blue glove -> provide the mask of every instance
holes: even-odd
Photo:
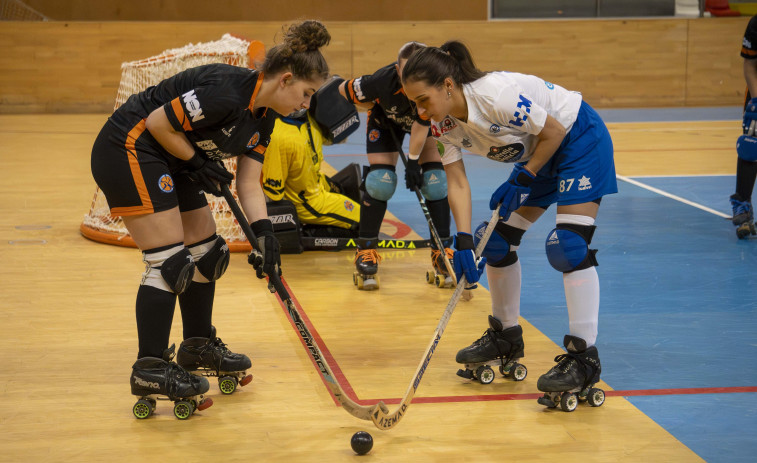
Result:
[[[498,204],[502,204],[500,211],[501,218],[506,221],[509,217],[511,213],[521,207],[530,194],[531,190],[530,186],[535,176],[522,165],[516,165],[508,181],[504,183],[492,194],[489,205],[491,210],[495,210]]]
[[[757,123],[757,98],[752,98],[747,104],[744,113],[742,126],[743,130],[743,134],[750,136],[755,136],[755,130]]]
[[[482,257],[475,259],[473,236],[467,233],[459,232],[456,237],[455,242],[455,246],[456,250],[453,255],[453,267],[458,282],[464,274],[467,284],[465,289],[475,289],[483,271],[486,263],[486,258]]]

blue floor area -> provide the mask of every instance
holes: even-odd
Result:
[[[647,390],[757,386],[757,240],[738,240],[731,223],[720,216],[620,180],[618,194],[603,198],[591,247],[599,250],[597,255],[601,289],[600,334],[597,344],[603,364],[602,378],[615,390]],[[709,394],[637,396],[628,397],[632,403],[708,462],[755,462],[757,419],[757,393]],[[553,207],[527,232],[518,251],[523,269],[522,316],[560,346],[568,328],[562,276],[549,266],[544,251],[545,238],[554,225]],[[733,176],[705,177],[653,177],[634,180],[729,215],[728,197],[736,184]],[[488,207],[489,194],[508,176],[511,167],[476,156],[466,156],[464,161],[472,184],[474,222],[491,217]],[[425,238],[427,225],[414,194],[399,185],[388,209]],[[326,148],[327,162],[338,169],[351,162],[368,163],[364,155],[345,155],[365,152],[362,129],[345,144]],[[696,117],[696,111],[648,114],[636,109],[636,120],[674,117]],[[617,112],[606,119],[632,117],[630,112]],[[397,177],[404,178],[401,165]],[[721,108],[723,114],[734,108]]]

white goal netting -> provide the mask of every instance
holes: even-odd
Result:
[[[114,109],[124,103],[131,95],[139,92],[185,69],[212,63],[224,63],[244,67],[253,67],[264,58],[265,49],[261,41],[248,41],[226,33],[220,40],[195,44],[189,44],[181,48],[169,49],[156,56],[122,64],[122,74]],[[97,187],[90,208],[83,221],[80,228],[82,234],[89,239],[110,244],[135,247],[134,243],[120,218],[111,216],[105,196]],[[208,195],[207,197],[216,222],[219,234],[223,236],[233,251],[245,251],[251,248],[223,198]],[[236,167],[236,159],[232,158],[225,161],[227,169],[233,172]],[[231,190],[236,197],[236,184],[232,183]]]

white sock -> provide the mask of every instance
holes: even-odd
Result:
[[[491,297],[492,315],[499,319],[505,329],[518,325],[518,319],[520,311],[521,273],[521,265],[519,260],[513,264],[505,267],[497,268],[487,265],[487,274]]]
[[[595,344],[598,332],[599,290],[599,284],[596,266],[585,269],[563,274],[564,287],[569,317],[569,334],[584,339],[588,348]],[[595,221],[592,217],[566,214],[557,214],[556,223],[566,223],[589,226],[593,225]]]

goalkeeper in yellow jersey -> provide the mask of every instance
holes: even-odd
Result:
[[[294,115],[279,118],[276,122],[263,165],[262,181],[265,194],[271,202],[288,201],[294,205],[303,230],[303,235],[319,237],[356,237],[360,214],[359,194],[360,168],[357,164],[351,164],[331,178],[321,172],[323,157],[322,149],[324,141],[329,142],[322,132],[321,128],[312,115],[306,112],[298,117]]]

